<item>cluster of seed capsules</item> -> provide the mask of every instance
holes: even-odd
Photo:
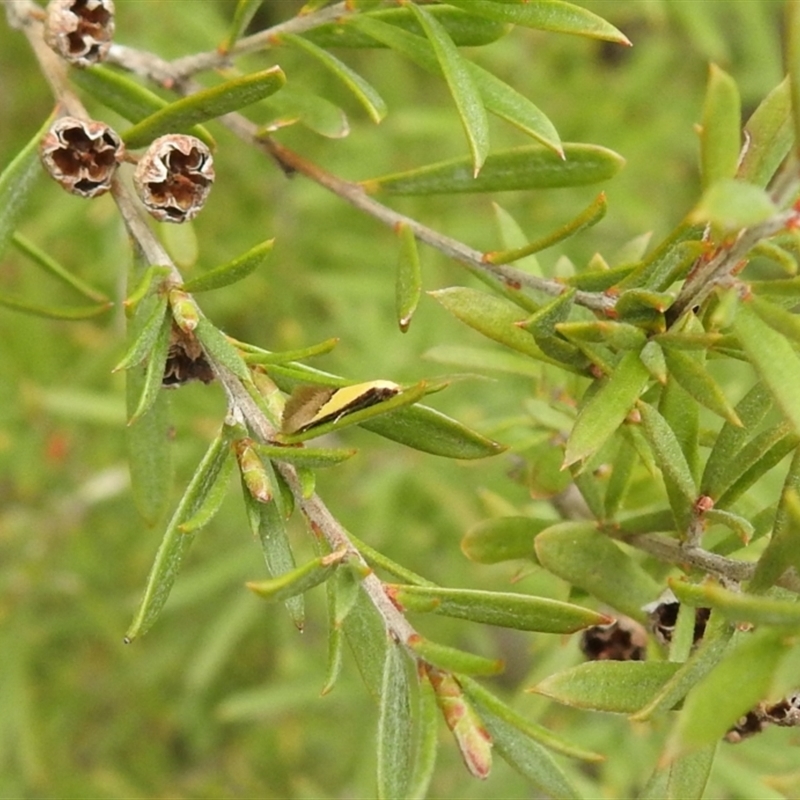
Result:
[[[584,631],[581,641],[581,648],[587,660],[641,661],[646,659],[648,634],[647,629],[636,621],[624,615],[617,615],[616,623],[605,626],[595,626]],[[800,726],[800,692],[795,692],[774,703],[762,702],[743,715],[725,734],[725,740],[734,744],[762,732],[768,726],[795,727]],[[676,626],[680,603],[670,589],[665,591],[656,601],[643,607],[647,615],[647,628],[660,645],[667,646],[671,643]],[[692,649],[703,640],[710,614],[710,608],[698,607],[695,611]]]
[[[159,221],[180,223],[193,219],[204,205],[215,177],[212,155],[205,143],[192,135],[170,134],[158,137],[138,159],[127,154],[121,137],[108,125],[100,121],[63,116],[56,120],[42,140],[40,153],[45,169],[66,191],[84,198],[93,198],[110,190],[116,170],[123,160],[137,161],[133,181],[136,192],[148,212]],[[72,65],[86,67],[102,61],[108,54],[115,27],[113,0],[51,0],[45,12],[44,37],[49,47]]]

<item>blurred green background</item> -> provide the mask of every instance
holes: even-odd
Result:
[[[29,317],[0,308],[0,797],[324,798],[373,796],[376,711],[349,656],[339,685],[323,699],[326,613],[320,589],[310,594],[307,628],[300,636],[280,608],[264,605],[243,588],[244,581],[264,576],[263,561],[233,490],[218,517],[198,538],[162,618],[148,635],[128,648],[121,643],[162,533],[139,521],[130,496],[124,450],[124,376],[110,372],[124,351],[124,319],[120,310],[94,321],[69,323]],[[729,70],[741,87],[745,116],[781,78],[781,3],[762,0],[584,2],[618,27],[635,43],[632,48],[522,29],[469,55],[530,97],[550,116],[565,141],[587,141],[610,147],[628,159],[624,172],[606,186],[611,210],[601,224],[540,257],[547,272],[564,253],[582,267],[597,251],[609,258],[630,238],[652,230],[656,242],[688,211],[698,194],[696,136],[709,60]],[[194,224],[199,257],[187,274],[225,262],[267,237],[277,237],[269,266],[237,286],[202,297],[203,308],[227,333],[270,349],[294,349],[335,335],[341,344],[312,365],[358,380],[383,378],[405,383],[448,372],[423,354],[437,344],[491,346],[424,297],[409,332],[401,335],[394,320],[394,273],[399,243],[391,232],[302,178],[287,179],[265,156],[250,151],[215,124],[217,181],[207,208]],[[458,541],[468,527],[498,509],[530,507],[527,490],[508,478],[517,464],[513,455],[460,464],[421,454],[351,428],[340,439],[361,449],[357,459],[319,476],[319,490],[337,516],[358,536],[410,568],[446,585],[504,589],[517,574],[507,566],[483,568],[464,559]],[[347,138],[327,139],[297,127],[279,133],[279,139],[336,174],[358,179],[466,153],[464,137],[443,84],[385,50],[337,53],[375,85],[390,106],[389,117],[376,128],[331,77],[296,51],[280,49],[241,60],[245,69],[280,63],[289,78],[342,105],[352,129]],[[130,251],[110,198],[87,202],[66,196],[43,176],[33,192],[22,231],[72,270],[119,301],[122,296]],[[552,707],[523,695],[517,707],[591,748],[610,754],[606,764],[569,768],[590,797],[630,797],[652,770],[665,730]],[[499,247],[491,201],[496,198],[534,239],[569,220],[595,196],[599,186],[528,194],[395,200],[394,207],[479,249]],[[187,0],[118,0],[117,41],[170,57],[213,48],[227,29],[235,1]],[[796,733],[774,729],[735,748],[722,745],[708,797],[791,797],[800,794]],[[22,34],[0,24],[0,166],[4,166],[41,125],[53,104]],[[505,657],[510,669],[492,688],[506,695],[579,658],[575,641],[420,621],[421,627],[447,643]],[[537,387],[520,377],[458,380],[430,404],[502,440],[502,420],[523,414],[522,403]],[[176,499],[225,413],[221,388],[190,384],[174,394]],[[442,724],[442,747],[431,796],[446,798],[531,797],[525,782],[500,761],[485,784],[469,778]],[[81,302],[12,250],[0,264],[0,291],[43,303]],[[431,251],[422,251],[425,289],[475,283],[461,268]],[[297,12],[300,2],[268,0],[256,21],[263,27]],[[518,587],[563,598],[566,589],[554,579],[532,572]],[[494,148],[527,143],[522,135],[493,119]],[[301,556],[311,551],[297,522],[292,532]],[[122,125],[112,113],[96,108],[97,117]]]

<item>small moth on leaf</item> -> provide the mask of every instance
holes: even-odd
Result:
[[[402,392],[402,387],[395,383],[382,379],[339,388],[305,385],[295,388],[285,405],[282,421],[282,433],[287,434],[301,433],[326,423],[336,421],[349,414],[377,404]]]

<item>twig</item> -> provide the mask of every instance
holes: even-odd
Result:
[[[407,645],[419,635],[386,595],[382,581],[374,574],[342,525],[338,522],[319,496],[315,493],[306,499],[296,471],[291,464],[277,461],[276,466],[292,492],[295,502],[308,520],[312,529],[324,538],[332,550],[345,550],[350,558],[356,560],[367,573],[361,582],[362,587],[383,620],[387,632],[394,640]],[[256,438],[265,443],[273,441],[276,432],[237,377],[222,365],[215,364],[215,371],[227,395],[231,412],[237,417],[241,417]]]
[[[179,58],[169,62],[169,72],[175,81],[180,82],[201,71],[218,68],[228,65],[232,57],[273,47],[278,37],[283,34],[299,34],[320,26],[335,22],[354,11],[344,2],[339,2],[333,5],[320,9],[308,14],[296,16],[279,24],[238,40],[228,52],[215,50]]]
[[[743,230],[738,235],[733,244],[722,247],[716,255],[706,263],[699,262],[697,267],[686,280],[677,298],[667,311],[667,320],[671,324],[686,312],[704,302],[716,288],[732,278],[741,269],[743,261],[756,244],[786,229],[788,225],[797,218],[797,213],[794,209],[780,213],[763,223]]]
[[[397,212],[368,195],[360,184],[345,180],[326,171],[270,137],[260,135],[258,126],[239,113],[230,113],[217,119],[242,140],[272,156],[285,172],[302,174],[355,207],[393,229],[403,225],[410,228],[416,238],[452,259],[484,274],[508,287],[533,290],[549,296],[560,296],[567,288],[562,282],[542,278],[512,267],[487,263],[485,254],[457,240],[439,233],[412,218]],[[183,60],[188,64],[193,57],[169,63],[149,53],[115,45],[111,48],[109,59],[128,70],[187,95],[203,88],[186,79],[191,70],[176,68]],[[579,291],[575,292],[574,303],[607,316],[614,308],[616,299],[601,292]],[[289,32],[288,22],[240,41],[232,52],[239,52],[239,45],[245,48],[254,47],[257,39],[264,47],[264,42],[281,33]],[[340,3],[323,11],[332,11],[345,5]],[[222,55],[215,53],[219,64],[225,63]],[[307,17],[295,18],[305,22]],[[203,55],[211,59],[211,53]]]
[[[244,140],[270,154],[286,172],[297,172],[304,175],[358,209],[368,214],[389,227],[396,229],[400,226],[407,226],[418,240],[438,250],[455,261],[466,265],[512,288],[525,288],[541,292],[550,296],[559,296],[568,288],[558,281],[541,278],[515,268],[486,262],[483,253],[460,242],[437,232],[414,219],[393,210],[368,195],[360,184],[347,181],[326,171],[269,137],[258,136],[258,126],[236,113],[221,117],[219,121]],[[575,293],[575,303],[605,314],[613,309],[616,300],[602,293],[579,291]]]
[[[42,9],[28,0],[5,0],[7,17],[11,26],[23,31],[32,49],[44,76],[50,86],[56,101],[67,115],[82,119],[89,119],[85,108],[77,96],[70,88],[67,77],[68,68],[65,62],[45,44],[43,36]]]
[[[755,563],[732,559],[703,549],[699,547],[687,546],[675,539],[655,534],[641,534],[634,536],[621,536],[615,537],[651,555],[660,560],[673,565],[686,564],[705,572],[737,582],[747,581],[752,578],[756,567]],[[777,581],[778,585],[791,591],[800,593],[800,578],[794,570],[789,570]],[[614,531],[606,531],[612,537]]]

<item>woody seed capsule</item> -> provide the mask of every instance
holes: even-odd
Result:
[[[181,223],[192,219],[198,214],[205,202],[215,177],[211,153],[205,144],[193,136],[178,134],[170,134],[156,139],[150,146],[137,164],[134,177],[134,184],[140,198],[150,214],[160,221]]]
[[[109,190],[113,175],[124,154],[124,145],[115,131],[104,123],[65,116],[55,121],[40,144],[40,157],[47,172],[67,191],[82,197],[90,198],[103,194]]]
[[[105,59],[111,44],[114,31],[114,0],[51,0],[46,10],[44,37],[48,46],[70,63],[83,67],[90,66]]]

